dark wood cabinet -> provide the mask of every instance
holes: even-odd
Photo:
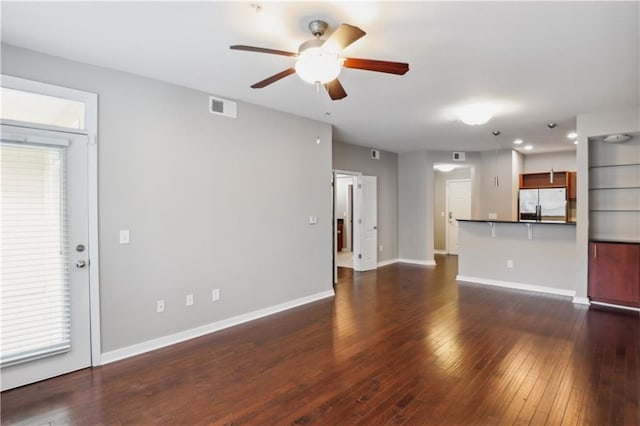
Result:
[[[337,252],[341,252],[344,246],[344,219],[340,218],[338,219],[337,220]]]
[[[577,183],[576,180],[576,172],[572,171],[569,171],[567,177],[567,187],[568,199],[571,200],[576,200],[577,189],[576,188]]]
[[[568,181],[568,172],[564,171],[555,171],[553,177],[553,182],[551,182],[551,176],[550,172],[520,174],[520,189],[552,188],[558,188],[567,187]]]
[[[589,296],[591,300],[620,305],[636,307],[640,307],[640,244],[636,243],[599,242],[592,241],[589,246]]]

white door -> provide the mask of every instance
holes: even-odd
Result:
[[[450,254],[458,254],[458,239],[459,225],[457,219],[470,219],[471,215],[471,180],[448,180],[446,184],[447,212],[447,252]]]
[[[354,270],[359,271],[363,271],[372,270],[377,268],[377,178],[374,176],[358,176],[354,178],[355,185],[354,194],[354,231]]]
[[[1,248],[0,321],[0,359],[3,390],[48,378],[89,366],[91,362],[88,231],[87,137],[83,135],[23,128],[3,125],[0,132],[1,193],[2,197],[0,231],[2,238]]]

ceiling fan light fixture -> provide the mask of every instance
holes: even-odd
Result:
[[[458,114],[460,121],[468,125],[481,125],[487,123],[493,116],[493,108],[489,105],[485,103],[478,103],[474,104],[471,104],[461,108]]]
[[[316,83],[325,84],[330,82],[336,79],[341,71],[343,60],[337,54],[326,51],[320,47],[311,47],[301,52],[295,65],[296,72],[301,79],[309,83],[316,84]]]

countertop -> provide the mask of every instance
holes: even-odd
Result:
[[[594,239],[593,238],[589,239],[590,242],[599,243],[623,244],[640,244],[640,241],[626,240],[603,239]]]
[[[514,221],[502,220],[480,219],[456,219],[460,222],[466,222],[489,223],[498,223],[521,224],[532,224],[555,225],[568,225],[575,226],[577,222],[555,222],[549,221],[551,222],[539,221]]]

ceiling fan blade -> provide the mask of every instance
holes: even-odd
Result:
[[[350,68],[381,72],[402,75],[406,73],[409,69],[409,65],[406,63],[395,62],[354,58],[345,58],[343,65],[346,68]]]
[[[343,87],[337,78],[336,79],[324,85],[327,90],[331,99],[334,100],[339,100],[345,98],[347,94]]]
[[[285,70],[279,73],[273,75],[259,82],[252,85],[251,84],[251,88],[263,88],[283,78],[295,73],[295,67],[290,68]]]
[[[233,45],[229,48],[235,50],[240,50],[261,53],[273,54],[292,57],[297,56],[297,53],[273,49],[264,48],[244,45]]]
[[[334,52],[338,52],[344,49],[367,34],[358,27],[346,24],[342,24],[326,41],[323,46],[324,49]]]

